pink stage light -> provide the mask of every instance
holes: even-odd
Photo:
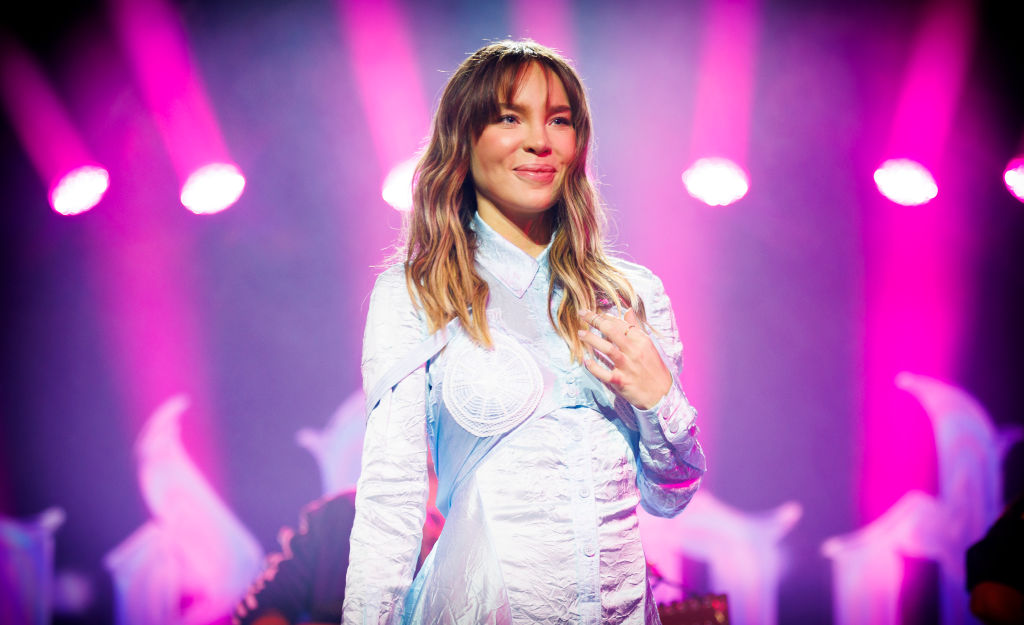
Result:
[[[174,4],[166,0],[109,0],[116,29],[134,70],[138,84],[163,140],[182,187],[182,203],[192,212],[206,214],[218,212],[235,202],[244,188],[244,178],[234,165],[227,164],[232,160],[221,133],[197,68],[190,53],[184,24]]]
[[[874,173],[874,180],[881,194],[896,203],[907,206],[914,206],[927,203],[936,197],[938,190],[937,184],[932,175],[922,164],[909,159],[902,158],[885,160]]]
[[[84,212],[99,202],[109,185],[109,177],[106,171],[97,165],[44,72],[27,52],[0,33],[0,104],[9,115],[12,125],[41,179],[50,186],[49,199],[54,210],[64,216]]]
[[[1011,160],[1004,172],[1003,178],[1006,185],[1011,194],[1019,200],[1024,202],[1024,155]]]
[[[414,157],[398,164],[389,171],[382,185],[382,198],[391,206],[398,211],[407,212],[413,208],[412,185],[418,157]]]
[[[100,201],[109,187],[109,174],[104,168],[93,165],[85,165],[76,168],[63,176],[53,187],[50,193],[50,204],[57,213],[67,216],[76,215],[91,209]]]
[[[211,163],[196,170],[189,176],[182,188],[181,203],[195,214],[212,214],[222,211],[236,202],[244,190],[245,179],[241,172],[235,165],[227,163]]]
[[[700,158],[682,174],[682,180],[689,194],[711,206],[723,206],[731,204],[745,196],[749,189],[749,179],[747,173],[730,159],[715,157]]]

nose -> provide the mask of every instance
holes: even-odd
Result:
[[[529,125],[527,137],[524,142],[524,149],[529,152],[538,156],[545,156],[551,152],[551,147],[548,135],[547,126],[545,123],[535,123]]]

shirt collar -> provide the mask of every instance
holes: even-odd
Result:
[[[499,234],[480,217],[478,212],[474,214],[471,226],[477,236],[476,261],[518,297],[522,297],[539,274],[543,280],[550,274],[548,261],[550,242],[536,259],[532,257]]]

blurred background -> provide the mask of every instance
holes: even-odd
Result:
[[[1003,177],[1024,152],[1024,9],[1011,2],[819,2],[793,0],[440,2],[112,0],[5,4],[0,27],[3,110],[0,121],[4,209],[0,213],[0,516],[27,520],[56,505],[66,515],[53,540],[58,589],[55,622],[111,623],[115,593],[103,558],[154,515],[134,445],[151,413],[178,393],[190,400],[180,419],[182,445],[212,490],[265,551],[274,549],[276,532],[325,489],[316,456],[295,442],[298,429],[319,429],[360,386],[360,345],[369,289],[394,244],[402,218],[402,163],[414,157],[429,129],[430,114],[451,71],[470,53],[493,39],[529,36],[573,58],[590,94],[596,140],[590,168],[610,209],[609,238],[616,253],[649,267],[662,278],[675,308],[687,356],[683,383],[697,408],[709,466],[706,490],[739,512],[752,515],[794,501],[803,513],[779,543],[777,618],[781,623],[834,622],[841,600],[824,542],[870,525],[913,490],[947,502],[936,414],[946,410],[895,384],[902,371],[937,382],[978,409],[996,434],[1024,424],[1019,395],[1024,361],[1024,208]],[[903,624],[940,621],[944,574],[934,558],[909,555],[896,594]],[[996,475],[997,502],[978,503],[985,524],[1024,483],[1024,446],[993,434],[979,456]],[[681,569],[686,590],[727,592],[707,563],[693,557]]]

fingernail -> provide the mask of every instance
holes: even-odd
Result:
[[[582,330],[578,330],[577,333],[579,337],[584,337],[587,333],[587,331],[580,329]]]

